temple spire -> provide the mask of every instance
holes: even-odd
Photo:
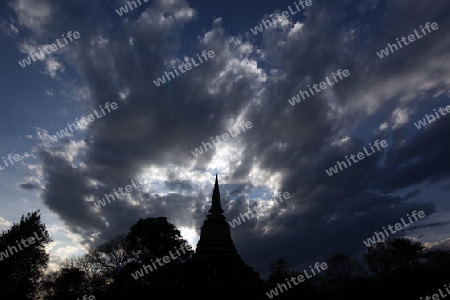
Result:
[[[201,228],[200,238],[197,244],[196,253],[196,257],[199,259],[217,259],[226,257],[231,258],[240,258],[231,237],[230,226],[225,220],[226,218],[223,213],[224,212],[221,206],[218,178],[216,173],[216,179],[213,191],[212,199],[212,203],[202,227]]]
[[[216,173],[216,179],[214,188],[213,192],[211,209],[210,207],[209,212],[209,213],[214,214],[221,214],[224,212],[221,207],[220,194],[219,189],[218,178]]]

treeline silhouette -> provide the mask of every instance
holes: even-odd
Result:
[[[166,256],[173,248],[187,247],[187,241],[182,238],[179,230],[164,217],[139,219],[126,234],[122,234],[96,247],[91,247],[84,256],[70,258],[61,263],[57,271],[48,270],[49,255],[45,251],[45,247],[53,240],[48,236],[44,236],[27,247],[23,247],[11,255],[11,247],[33,236],[35,232],[47,232],[45,225],[40,219],[39,210],[22,217],[19,223],[14,224],[0,235],[0,300],[44,299],[48,300],[58,299],[68,300],[81,298],[85,295],[94,295],[96,300],[111,299],[178,299],[182,297],[183,283],[189,275],[181,271],[183,263],[191,259],[194,252],[190,251],[136,280],[130,275],[146,265],[153,263],[159,258]],[[450,251],[429,250],[421,243],[402,238],[380,242],[368,248],[361,261],[354,259],[343,253],[337,253],[327,258],[328,269],[313,277],[272,298],[278,299],[404,299],[422,297],[434,294],[446,284],[450,283]],[[301,270],[291,270],[283,257],[270,263],[270,275],[264,282],[261,299],[268,299],[266,293],[284,283],[290,278],[302,274]],[[208,299],[215,299],[213,294]],[[177,291],[181,294],[175,297]]]

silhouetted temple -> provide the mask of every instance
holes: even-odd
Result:
[[[213,194],[211,207],[201,229],[201,235],[192,259],[185,264],[183,284],[187,290],[184,294],[188,299],[207,300],[232,299],[229,297],[236,297],[233,299],[263,299],[263,281],[259,278],[259,274],[255,271],[243,261],[238,253],[231,237],[229,224],[225,220],[222,209],[217,174]]]

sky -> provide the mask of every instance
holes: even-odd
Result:
[[[67,257],[84,255],[88,248],[127,231],[140,218],[164,216],[178,228],[194,249],[211,202],[215,174],[218,174],[223,209],[228,222],[257,207],[264,208],[264,212],[231,229],[232,238],[241,257],[263,276],[267,274],[270,262],[282,256],[293,269],[302,270],[312,263],[325,261],[331,254],[341,251],[357,258],[367,251],[364,241],[384,226],[393,225],[413,212],[424,211],[426,216],[391,236],[412,238],[432,247],[448,248],[450,223],[450,169],[449,116],[444,115],[450,102],[450,3],[446,1],[368,0],[312,1],[301,4],[283,0],[267,1],[142,0],[124,10],[128,3],[121,0],[99,1],[7,0],[0,3],[1,99],[0,126],[0,229],[6,229],[24,214],[39,209],[54,241],[48,247],[52,270]],[[119,199],[98,208],[94,204],[107,194],[130,185],[131,181],[144,183]],[[278,203],[273,197],[287,191],[291,197]],[[208,141],[211,145],[201,154],[194,151]],[[235,135],[212,142],[211,138],[228,133]],[[299,102],[294,99],[305,91],[310,94]],[[63,134],[69,123],[79,125]],[[379,150],[373,145],[386,141]],[[93,115],[88,122],[75,123]],[[235,124],[244,126],[237,134]]]

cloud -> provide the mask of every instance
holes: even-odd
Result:
[[[17,27],[7,21],[3,19],[0,19],[0,30],[1,30],[7,35],[11,37],[13,37],[19,34],[19,31]]]
[[[45,30],[45,26],[49,24],[52,19],[53,11],[51,2],[46,0],[18,0],[14,1],[10,1],[10,5],[14,10],[17,16],[17,22],[18,26],[25,27],[31,30],[37,34],[42,34]]]
[[[12,224],[12,223],[6,220],[1,217],[0,218],[0,227],[2,230],[6,230],[7,229],[14,224]]]
[[[448,22],[440,13],[449,7],[446,3],[408,5],[405,1],[390,1],[383,6],[377,1],[349,1],[347,6],[330,1],[308,7],[301,22],[284,21],[264,31],[257,39],[240,34],[231,34],[217,17],[201,31],[191,33],[188,47],[184,38],[200,13],[183,0],[161,1],[142,7],[143,12],[133,18],[117,19],[117,15],[99,14],[85,22],[84,14],[93,15],[86,7],[74,12],[64,3],[50,4],[41,0],[36,14],[25,8],[16,9],[20,25],[55,38],[62,33],[53,28],[69,27],[82,33],[82,38],[70,46],[70,54],[56,58],[52,64],[45,66],[47,76],[73,82],[65,76],[74,69],[86,83],[66,92],[84,96],[81,102],[89,112],[108,101],[118,103],[118,110],[90,124],[82,138],[74,137],[60,141],[51,138],[47,129],[38,129],[40,165],[36,167],[35,180],[45,187],[41,195],[45,204],[62,219],[69,230],[81,236],[85,245],[98,243],[127,230],[140,217],[166,216],[195,240],[191,230],[199,231],[210,204],[214,174],[219,171],[223,207],[229,221],[256,205],[266,204],[266,199],[256,195],[261,190],[288,191],[292,198],[231,231],[240,254],[259,270],[267,269],[268,262],[280,256],[286,257],[294,266],[303,268],[306,263],[340,250],[356,255],[365,250],[361,241],[374,231],[397,220],[411,210],[424,210],[431,215],[436,208],[431,200],[420,200],[421,184],[445,181],[450,176],[449,144],[441,138],[447,135],[450,119],[443,119],[430,125],[426,132],[411,131],[410,121],[419,111],[419,105],[438,97],[445,99],[450,80],[449,52],[450,36],[444,32]],[[440,29],[382,60],[374,53],[386,44],[412,31],[429,20],[439,23]],[[252,129],[237,136],[218,149],[212,149],[194,159],[189,151],[223,132],[239,120],[249,120],[253,125]],[[203,50],[213,50],[216,57],[157,88],[152,82],[185,58],[194,57]],[[388,141],[388,147],[331,177],[323,171],[352,153],[356,154],[376,139]],[[351,75],[346,79],[292,107],[287,100],[314,83],[319,83],[338,69],[348,69]],[[149,178],[149,189],[140,189],[96,211],[92,203],[140,176]],[[104,24],[114,23],[114,34],[104,29]],[[224,160],[230,153],[238,153],[238,159]]]
[[[34,190],[39,189],[39,186],[35,184],[27,183],[23,183],[18,186],[21,188],[27,190]]]

